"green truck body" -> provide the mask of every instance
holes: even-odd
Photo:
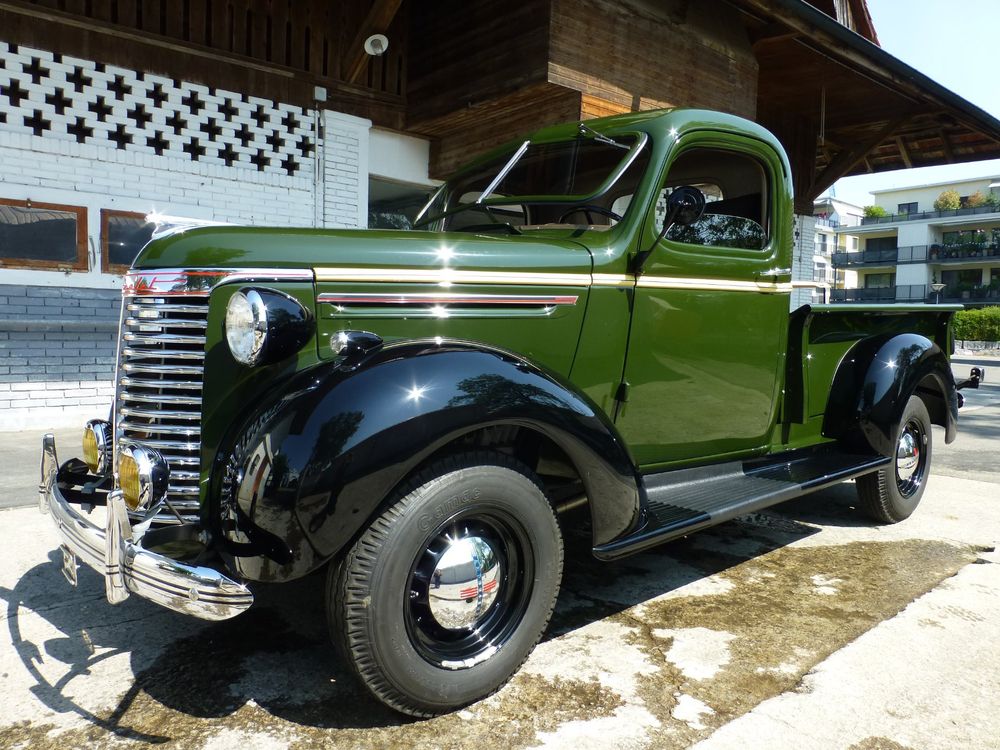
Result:
[[[902,520],[917,506],[929,467],[932,422],[954,440],[959,397],[948,364],[952,307],[943,305],[805,306],[790,312],[793,223],[790,166],[776,138],[743,119],[700,110],[667,110],[553,127],[486,156],[440,187],[411,231],[276,229],[210,226],[166,232],[145,246],[127,277],[114,419],[88,424],[89,455],[59,465],[51,437],[44,449],[42,500],[63,534],[67,576],[80,558],[105,574],[111,602],[136,593],[180,611],[215,619],[237,615],[253,602],[247,581],[288,581],[328,565],[333,638],[373,694],[400,710],[419,715],[439,714],[489,693],[505,681],[539,638],[551,611],[562,563],[559,523],[590,524],[597,557],[614,558],[845,479],[857,478],[863,507],[883,522]],[[91,523],[75,509],[80,505],[108,505],[104,526]]]

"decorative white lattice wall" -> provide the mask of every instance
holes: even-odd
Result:
[[[301,172],[311,175],[315,160],[315,113],[297,106],[86,60],[0,42],[0,128],[8,132],[30,134],[36,137],[84,145],[112,147],[120,151],[170,157],[277,175],[295,176]]]
[[[117,275],[101,273],[101,209],[160,213],[196,219],[259,226],[363,226],[367,219],[368,138],[370,121],[333,112],[316,110],[0,41],[0,198],[82,206],[87,212],[89,270],[78,272],[0,268],[0,352],[0,429],[29,429],[38,424],[54,425],[75,420],[85,411],[96,417],[106,412],[111,392],[109,374],[116,335],[106,324],[80,333],[121,283]],[[25,306],[37,294],[56,304]]]

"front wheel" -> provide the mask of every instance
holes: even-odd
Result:
[[[561,578],[563,552],[557,519],[536,479],[526,466],[503,454],[481,452],[443,459],[418,474],[408,485],[408,490],[369,526],[328,579],[327,604],[333,639],[362,682],[379,699],[394,709],[415,716],[430,716],[453,710],[493,693],[510,678],[538,642],[551,616]]]
[[[909,517],[916,508],[926,487],[932,456],[932,435],[930,418],[924,402],[917,396],[911,396],[905,407],[896,436],[896,451],[890,466],[860,477],[856,481],[861,510],[876,521],[887,523],[896,523]]]

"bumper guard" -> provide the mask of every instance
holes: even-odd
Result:
[[[188,565],[144,549],[133,538],[131,526],[122,493],[118,489],[108,494],[107,521],[103,529],[92,523],[82,515],[62,496],[56,481],[59,467],[53,434],[43,436],[39,501],[40,512],[51,514],[62,541],[64,556],[68,553],[77,557],[104,577],[108,602],[115,604],[122,602],[132,593],[173,610],[207,620],[220,620],[234,617],[250,607],[254,596],[246,586],[225,576],[212,568]]]

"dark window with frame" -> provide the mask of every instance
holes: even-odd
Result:
[[[893,236],[894,237],[869,238],[866,242],[866,249],[871,250],[892,250],[897,249],[897,244],[898,238]]]
[[[87,232],[87,210],[83,207],[18,200],[0,199],[0,267],[88,271]]]
[[[897,207],[897,214],[903,214],[918,213],[918,202],[908,202],[906,203],[899,203]]]
[[[761,250],[769,243],[769,213],[770,200],[766,170],[758,160],[741,152],[702,148],[692,148],[679,156],[672,164],[656,207],[657,220],[662,222],[666,209],[666,198],[676,186],[689,185],[700,190],[706,198],[706,209],[699,220],[688,226],[673,225],[666,235],[667,240],[689,244],[736,249]]]
[[[107,209],[101,211],[102,272],[123,273],[129,269],[138,253],[151,237],[156,226],[147,221],[145,214]]]
[[[880,289],[887,289],[895,286],[895,273],[879,273],[875,274],[868,274],[864,276],[864,288],[869,289],[875,288]]]

